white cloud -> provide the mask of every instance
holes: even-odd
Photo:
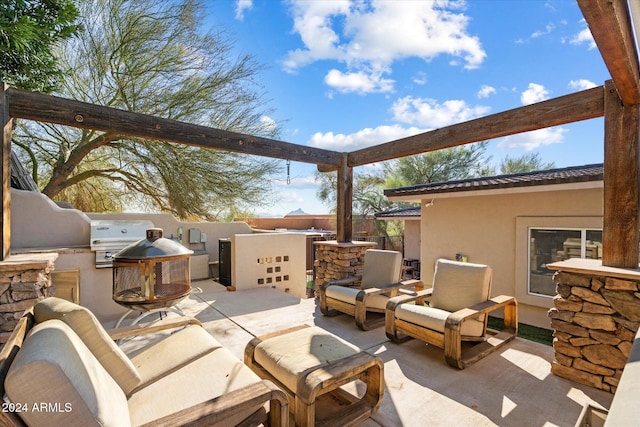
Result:
[[[415,98],[408,96],[399,99],[392,104],[393,119],[400,122],[428,128],[437,128],[466,121],[487,114],[490,109],[485,106],[468,106],[464,100],[448,100],[439,105],[434,99],[420,98]]]
[[[595,83],[589,80],[584,79],[580,79],[578,80],[571,80],[569,83],[569,88],[574,89],[579,91],[589,89],[597,86]]]
[[[287,192],[283,192],[279,193],[279,203],[302,203],[306,200],[301,195],[294,191],[285,191]]]
[[[277,122],[269,116],[264,115],[260,117],[260,121],[265,128],[268,129],[272,130],[276,128],[277,126]]]
[[[502,139],[496,146],[500,149],[523,149],[527,151],[531,151],[542,146],[560,143],[564,142],[564,134],[569,131],[561,127],[556,127],[552,128],[546,128],[514,135],[508,136]]]
[[[344,73],[333,68],[325,77],[325,83],[329,86],[342,93],[355,92],[360,93],[383,92],[387,92],[392,90],[394,82],[393,80],[383,78],[380,73],[371,74],[361,71],[350,73]]]
[[[250,10],[252,9],[253,5],[253,0],[236,0],[235,18],[240,21],[243,21],[245,11]]]
[[[554,30],[555,26],[552,24],[547,24],[545,28],[545,30],[540,30],[533,33],[532,32],[531,38],[536,38],[540,37],[544,35],[550,34]]]
[[[419,72],[413,77],[412,81],[416,84],[419,85],[423,85],[427,83],[428,79],[427,78],[427,74],[424,72]]]
[[[279,176],[273,179],[272,183],[276,186],[279,186],[289,188],[305,189],[312,188],[314,189],[318,187],[319,183],[317,182],[314,175],[308,176],[302,176],[296,175],[296,170],[302,167],[295,163],[291,163],[290,170],[291,174],[289,183],[286,182],[286,177],[282,178]]]
[[[404,128],[398,124],[391,126],[381,126],[374,128],[366,128],[351,134],[335,134],[332,132],[323,133],[319,132],[313,135],[308,145],[316,147],[338,151],[351,151],[391,141],[405,137],[415,135],[426,131],[415,127]]]
[[[477,98],[481,99],[483,98],[487,98],[491,95],[496,93],[496,89],[494,87],[487,85],[482,85],[480,89],[477,93]]]
[[[295,32],[300,35],[304,47],[289,52],[283,63],[285,70],[292,72],[315,61],[332,60],[344,63],[349,71],[341,72],[344,76],[367,74],[373,75],[368,80],[390,83],[373,86],[376,91],[391,91],[393,80],[382,79],[381,75],[390,73],[393,62],[404,58],[417,57],[429,61],[441,55],[449,55],[462,61],[466,69],[478,68],[486,56],[478,38],[466,32],[469,18],[458,10],[463,7],[464,1],[444,0],[436,2],[368,0],[339,0],[326,2],[290,0]],[[362,90],[361,85],[349,90],[342,86],[341,91],[346,92]],[[361,84],[363,77],[353,81],[357,85]]]
[[[582,20],[585,26],[585,28],[571,38],[569,42],[570,44],[577,45],[587,44],[589,50],[598,48],[589,29],[587,26],[586,21]]]
[[[546,99],[550,92],[542,85],[534,83],[530,83],[527,90],[524,91],[521,95],[521,101],[523,105],[527,105],[542,101]]]

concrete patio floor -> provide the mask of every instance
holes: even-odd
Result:
[[[383,327],[365,332],[359,330],[349,316],[324,317],[320,312],[316,299],[300,299],[270,288],[231,292],[214,281],[193,282],[192,287],[202,289],[202,293],[194,293],[179,304],[185,314],[199,319],[210,334],[242,360],[245,346],[253,337],[302,324],[317,325],[379,357],[384,361],[385,394],[381,409],[362,426],[510,426],[519,427],[574,426],[585,403],[609,408],[613,395],[554,376],[550,372],[550,364],[554,357],[552,347],[518,338],[498,351],[462,371],[452,368],[445,362],[442,350],[415,340],[397,345],[387,339]],[[121,344],[125,351],[133,351],[143,341],[131,340]]]

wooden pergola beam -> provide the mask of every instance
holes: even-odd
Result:
[[[327,165],[335,170],[340,167],[342,153],[249,135],[142,114],[13,88],[9,88],[6,93],[10,117],[19,118],[120,134],[144,138],[180,143],[194,146],[302,162],[321,165]]]
[[[8,85],[3,82],[1,83],[0,104],[0,124],[2,127],[2,133],[0,137],[0,175],[2,178],[2,187],[0,191],[2,202],[2,209],[0,229],[0,241],[2,246],[0,250],[0,260],[5,260],[10,254],[10,234],[11,229],[10,220],[10,204],[11,182],[10,159],[13,122],[10,116],[7,95],[6,97]]]
[[[352,240],[352,215],[353,193],[353,169],[347,165],[347,154],[344,152],[341,164],[337,174],[337,202],[336,213],[337,219],[336,240],[339,242],[348,242]]]
[[[604,101],[603,86],[586,90],[491,115],[378,145],[349,153],[349,166],[353,167],[392,159],[496,138],[603,116],[604,112]]]
[[[613,81],[608,81],[606,85],[605,110],[604,178],[603,205],[603,265],[620,268],[637,268],[640,255],[640,146],[639,142],[640,132],[640,104],[623,105]]]
[[[632,25],[631,14],[627,0],[578,0],[578,4],[587,23],[612,78],[605,85],[604,185],[603,198],[603,265],[611,267],[626,268],[637,268],[640,255],[640,140],[640,79],[637,47]]]
[[[625,105],[631,105],[640,103],[640,86],[638,56],[627,0],[577,0],[578,4],[593,36],[596,44],[610,73],[619,95]]]

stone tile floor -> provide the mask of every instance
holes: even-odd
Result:
[[[550,374],[550,363],[553,359],[553,349],[548,346],[518,338],[500,350],[461,371],[447,365],[441,349],[413,340],[396,345],[386,338],[383,327],[365,332],[359,330],[349,316],[324,317],[320,312],[315,299],[300,299],[271,288],[229,292],[222,286],[210,280],[194,282],[193,287],[202,289],[202,293],[194,293],[179,304],[186,315],[197,317],[215,338],[242,360],[245,345],[254,337],[301,324],[317,325],[382,358],[385,365],[385,395],[381,409],[362,426],[508,426],[521,427],[574,426],[585,402],[609,408],[613,396],[606,392],[578,384]],[[133,351],[144,342],[138,340],[121,343],[125,351]]]

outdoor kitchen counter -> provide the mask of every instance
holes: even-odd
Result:
[[[90,253],[91,251],[90,246],[72,246],[59,248],[47,247],[20,248],[12,248],[11,255],[36,254],[54,253],[61,254],[69,254]]]

